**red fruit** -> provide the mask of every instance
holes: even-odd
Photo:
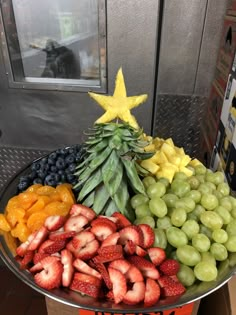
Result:
[[[71,216],[82,215],[87,218],[89,222],[93,220],[96,217],[96,213],[91,209],[83,205],[79,204],[74,204],[71,209],[70,212],[70,214]]]
[[[106,286],[107,286],[107,288],[111,290],[112,288],[112,284],[107,270],[104,264],[97,261],[96,257],[94,257],[93,260],[93,262],[97,270],[98,270],[102,277],[104,281]]]
[[[93,276],[81,273],[76,272],[74,275],[72,282],[70,286],[70,289],[81,293],[84,294],[91,296],[95,298],[98,298],[100,294],[101,284],[101,280]]]
[[[176,281],[171,278],[171,277],[164,275],[165,276],[161,276],[158,280],[158,282],[160,286],[162,291],[162,295],[165,297],[170,296],[174,296],[182,294],[186,291],[185,287],[182,284],[182,283]]]
[[[58,288],[61,284],[61,279],[63,270],[63,266],[61,262],[59,261],[57,257],[47,256],[49,257],[43,258],[39,264],[41,264],[43,268],[44,269],[40,272],[35,274],[34,279],[37,285],[47,290],[53,289],[54,288]]]
[[[109,267],[113,268],[120,271],[122,274],[126,274],[129,269],[131,266],[131,265],[127,260],[123,259],[119,259],[115,260],[111,262],[110,261]]]
[[[124,250],[126,254],[131,255],[133,255],[136,251],[136,247],[135,243],[131,240],[127,240],[124,246]]]
[[[163,249],[159,247],[152,247],[147,250],[149,257],[153,264],[156,266],[160,265],[166,258],[166,254],[164,250],[165,249]]]
[[[147,252],[141,247],[137,245],[135,247],[135,251],[136,255],[143,257],[146,256]]]
[[[106,223],[111,226],[111,227],[113,230],[114,233],[117,229],[117,227],[116,224],[112,221],[108,219],[110,218],[104,217],[106,216],[102,217],[101,216],[97,218],[90,223],[92,227],[97,225],[99,223]]]
[[[50,255],[42,252],[38,252],[36,253],[35,253],[33,258],[33,262],[35,265],[39,262],[44,258],[49,256]]]
[[[69,217],[67,221],[65,222],[64,226],[64,230],[67,232],[71,231],[75,231],[76,233],[82,231],[85,225],[86,226],[89,222],[89,221],[85,216],[81,215],[75,215],[70,217]]]
[[[73,261],[73,257],[70,251],[66,249],[63,249],[61,252],[61,262],[63,266],[62,280],[62,284],[65,288],[66,287],[70,286],[74,272]]]
[[[130,268],[128,270],[125,275],[125,276],[127,280],[128,281],[132,283],[137,282],[143,281],[144,280],[143,276],[141,272],[135,265],[131,264]]]
[[[20,244],[17,248],[16,251],[17,255],[21,256],[22,257],[24,256],[26,252],[31,241],[34,239],[36,232],[35,232],[31,234],[30,234],[28,238],[25,242]]]
[[[58,240],[54,241],[50,240],[46,240],[40,247],[40,251],[39,252],[48,254],[50,255],[58,252],[64,248],[66,244],[66,241],[64,240]]]
[[[76,236],[76,232],[74,231],[70,231],[66,232],[62,230],[63,231],[58,231],[50,233],[49,235],[49,239],[54,241],[55,240],[63,240],[68,239],[74,236],[75,234]]]
[[[133,285],[132,289],[128,290],[123,299],[123,302],[130,305],[134,305],[139,303],[142,301],[143,301],[145,294],[145,290],[146,288],[144,283],[143,281],[141,282],[135,282]]]
[[[148,278],[146,280],[146,287],[144,299],[144,305],[148,307],[152,306],[157,303],[160,297],[160,287],[156,281],[152,279]]]
[[[96,270],[92,268],[86,263],[82,260],[78,258],[76,258],[73,263],[73,266],[80,272],[94,276],[98,278],[99,279],[101,279],[102,278],[100,273]]]
[[[110,267],[109,266],[108,271],[112,285],[112,291],[114,296],[114,300],[116,304],[120,303],[123,299],[127,291],[127,286],[125,277],[120,271]]]
[[[57,215],[53,215],[48,217],[47,217],[44,223],[44,226],[50,231],[55,231],[59,229],[64,225],[66,218],[63,216]]]
[[[123,258],[123,249],[121,245],[109,245],[111,246],[101,247],[98,250],[98,254],[97,259],[98,261],[103,263],[112,261],[114,260]]]
[[[120,235],[120,239],[119,242],[123,245],[125,245],[128,240],[130,240],[136,245],[137,245],[141,246],[143,242],[143,237],[141,229],[140,229],[136,226],[132,225],[124,228],[119,231]]]
[[[114,217],[118,219],[117,224],[116,222],[118,229],[121,229],[128,226],[132,225],[130,221],[122,214],[118,212],[116,212],[112,214],[112,217]]]
[[[35,233],[33,238],[28,246],[27,250],[35,250],[39,248],[39,247],[44,241],[47,237],[49,232],[48,231],[46,227],[43,226]]]
[[[173,276],[177,274],[179,270],[180,266],[178,262],[174,259],[167,259],[159,265],[159,269],[164,275]]]
[[[153,263],[142,257],[138,256],[130,256],[129,258],[128,256],[128,261],[135,265],[141,272],[142,273],[144,277],[148,278],[157,279],[160,277],[159,271],[158,271]]]
[[[101,247],[112,245],[116,245],[117,244],[120,237],[120,236],[119,232],[114,232],[116,233],[113,233],[110,235],[101,243]]]
[[[114,217],[108,217],[103,215],[99,215],[98,218],[106,218],[115,223],[119,222],[118,221],[118,218]]]
[[[139,224],[138,227],[142,230],[143,236],[143,248],[147,248],[151,247],[154,243],[155,239],[155,235],[153,229],[147,224]]]
[[[20,267],[23,269],[27,268],[28,264],[33,261],[34,253],[34,251],[27,250],[23,258],[20,263]]]
[[[95,235],[98,240],[102,242],[103,241],[110,235],[114,233],[115,231],[111,225],[109,224],[111,223],[104,222],[100,222],[98,223],[89,230]]]

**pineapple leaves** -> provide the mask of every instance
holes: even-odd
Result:
[[[124,180],[123,178],[121,184],[119,187],[116,193],[112,199],[114,200],[117,206],[117,209],[129,219],[129,220],[133,221],[134,219],[134,214],[130,211],[128,211],[128,205],[129,195],[127,185]]]
[[[103,210],[106,204],[110,197],[110,196],[105,186],[106,185],[101,185],[99,186],[98,186],[95,192],[95,196],[93,206],[93,210],[97,213],[95,214],[100,214]]]
[[[109,158],[103,165],[102,168],[102,174],[103,180],[106,186],[107,185],[108,185],[110,180],[114,174],[116,170],[117,166],[119,163],[119,158],[114,150],[113,150]]]
[[[95,191],[92,191],[83,202],[82,204],[88,207],[91,207],[93,204],[94,203]]]
[[[91,192],[102,182],[102,175],[100,167],[93,175],[92,177],[88,178],[88,179],[85,183],[78,196],[78,201],[81,201]]]
[[[117,211],[118,211],[117,208],[116,203],[111,199],[110,199],[108,204],[106,205],[104,211],[105,209],[105,215],[109,217],[112,216],[113,213]]]

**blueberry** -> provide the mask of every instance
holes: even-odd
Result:
[[[48,157],[48,165],[55,165],[55,159],[51,157]]]
[[[39,162],[36,162],[32,164],[31,169],[32,171],[36,171],[40,169],[41,166]]]
[[[69,168],[66,168],[65,170],[65,174],[71,174],[71,172]]]
[[[61,169],[59,169],[57,173],[60,175],[60,176],[65,174],[65,171]]]
[[[71,155],[66,156],[65,161],[66,165],[69,165],[75,162],[75,155],[73,154],[69,154]]]
[[[46,164],[48,159],[49,158],[45,157],[41,159],[40,162],[41,166],[43,164]]]
[[[58,169],[61,170],[59,169],[64,169],[65,167],[65,162],[63,158],[59,157],[56,162],[56,164],[55,164]]]
[[[77,152],[75,156],[75,161],[77,162],[81,161],[82,157],[82,151],[78,152]]]
[[[45,177],[44,184],[46,185],[55,186],[59,183],[60,177],[59,175],[55,173],[52,173],[50,174]]]
[[[37,176],[37,172],[36,171],[32,171],[28,176],[29,179],[32,180],[36,178]]]
[[[58,172],[57,171],[57,167],[54,165],[53,164],[50,168],[50,171],[54,173]]]
[[[75,147],[71,147],[68,149],[68,153],[71,154],[75,153],[76,151]]]
[[[37,172],[39,179],[40,177],[43,181],[44,180],[47,174],[45,171],[40,170],[39,172],[38,170],[38,174]]]
[[[28,188],[28,182],[26,181],[22,181],[17,185],[19,186],[17,186],[19,191],[23,191]]]
[[[30,178],[27,176],[21,176],[19,181],[21,182],[25,182],[29,183],[30,182]]]
[[[36,178],[33,180],[33,184],[43,184],[43,180],[42,179],[37,177],[38,178]]]
[[[64,156],[68,153],[68,149],[66,148],[62,148],[64,149],[60,149],[60,154]]]
[[[66,182],[67,178],[66,174],[62,174],[60,175],[61,177],[61,182],[64,183]]]
[[[76,176],[72,174],[67,174],[67,179],[68,183],[70,183],[75,182],[76,178]]]
[[[53,159],[55,160],[57,157],[57,153],[55,152],[53,152],[49,154],[48,158]]]
[[[74,173],[76,168],[76,164],[74,163],[73,163],[69,165],[68,168],[72,174],[73,173]]]

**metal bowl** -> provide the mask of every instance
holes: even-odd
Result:
[[[21,280],[35,290],[44,295],[54,300],[73,307],[96,311],[100,311],[108,313],[143,313],[156,312],[174,308],[196,301],[204,297],[218,289],[229,281],[234,274],[236,274],[236,267],[230,267],[227,261],[223,262],[216,280],[211,282],[202,282],[189,287],[185,293],[181,296],[171,297],[159,300],[157,304],[151,307],[144,307],[144,305],[140,304],[136,306],[132,306],[121,304],[116,305],[110,301],[106,300],[97,300],[87,296],[83,296],[75,292],[68,289],[56,289],[49,291],[43,289],[36,285],[31,274],[26,270],[21,270],[17,262],[14,257],[14,244],[12,244],[12,240],[9,233],[6,233],[0,236],[0,256],[9,269]],[[27,174],[30,169],[30,165],[23,169],[11,179],[1,192],[0,209],[0,213],[4,213],[5,206],[11,197],[17,194],[17,186],[20,176]]]

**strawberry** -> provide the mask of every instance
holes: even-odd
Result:
[[[135,265],[131,264],[130,268],[128,270],[125,275],[125,276],[127,280],[128,281],[132,283],[137,282],[143,281],[144,280],[143,276],[141,272]]]
[[[25,242],[20,244],[16,249],[17,256],[18,255],[22,257],[24,256],[27,250],[29,245],[34,238],[36,233],[35,231],[34,233],[30,234],[28,238]]]
[[[101,247],[98,249],[98,253],[97,260],[102,263],[109,262],[114,260],[123,258],[123,249],[121,245],[109,245],[111,246]]]
[[[174,296],[182,294],[186,291],[185,287],[178,281],[178,282],[174,280],[170,277],[166,275],[162,276],[158,279],[158,282],[161,288],[163,297],[172,296]]]
[[[88,220],[85,216],[81,215],[76,215],[68,218],[64,225],[64,230],[67,232],[72,231],[79,232],[83,230],[84,226],[86,226],[87,225],[89,221]]]
[[[76,258],[73,263],[73,266],[80,272],[94,276],[98,278],[99,279],[101,279],[102,278],[100,273],[96,270],[92,268],[86,263],[82,260],[78,258]]]
[[[107,288],[111,290],[112,288],[112,284],[107,270],[104,264],[99,262],[100,261],[97,261],[96,257],[93,258],[93,262],[94,264],[96,269],[98,270],[102,277],[104,282],[107,287]]]
[[[123,259],[118,259],[116,260],[112,260],[114,261],[110,262],[109,267],[119,270],[122,274],[126,274],[129,269],[131,266],[131,265],[127,260]]]
[[[177,274],[179,270],[180,266],[180,264],[174,259],[167,259],[159,265],[159,269],[164,275],[173,276]]]
[[[33,262],[35,265],[39,262],[44,258],[50,255],[45,253],[40,252],[36,252],[38,253],[35,253],[33,258]]]
[[[34,257],[34,251],[27,250],[23,258],[20,263],[20,268],[23,269],[27,268],[28,264],[32,262]]]
[[[63,240],[71,238],[75,235],[76,235],[76,232],[74,231],[68,231],[60,230],[62,231],[58,230],[60,231],[51,232],[49,235],[49,239],[54,241],[57,240]]]
[[[82,215],[87,218],[89,222],[93,220],[96,217],[96,213],[91,209],[83,205],[79,204],[74,204],[71,209],[70,212],[70,214],[71,216]]]
[[[101,284],[101,280],[93,276],[81,273],[75,272],[74,275],[70,288],[71,290],[75,291],[91,296],[95,298],[98,298],[100,294]]]
[[[38,253],[46,253],[44,251],[45,247],[49,247],[48,246],[53,244],[55,241],[48,239],[46,239],[40,246],[38,249]]]
[[[120,235],[120,241],[119,239],[120,244],[125,245],[128,240],[130,240],[136,245],[137,245],[141,246],[143,241],[143,237],[141,229],[140,229],[136,226],[132,225],[124,228],[119,231]]]
[[[114,300],[116,304],[120,303],[123,299],[127,291],[127,285],[125,277],[120,271],[110,267],[108,267],[108,271],[112,285],[112,291],[114,296]]]
[[[146,256],[147,253],[146,250],[145,250],[141,247],[137,245],[135,245],[135,251],[136,255],[143,257]]]
[[[149,257],[153,264],[156,266],[160,265],[166,258],[166,255],[165,250],[159,247],[150,247],[152,248],[148,248],[147,252],[148,252]]]
[[[72,278],[74,273],[73,261],[73,257],[71,252],[69,250],[65,249],[64,248],[61,252],[61,262],[63,266],[62,281],[62,285],[65,287],[69,287],[71,283]]]
[[[135,282],[132,287],[132,289],[128,290],[124,297],[123,298],[123,302],[130,305],[134,305],[139,303],[144,300],[145,294],[145,289],[146,289],[145,285],[143,281],[139,282]]]
[[[159,271],[158,271],[153,263],[142,257],[138,256],[130,256],[129,258],[128,256],[128,261],[135,265],[140,270],[144,277],[148,277],[154,279],[158,279],[160,276]]]
[[[41,266],[42,264],[43,270],[40,272],[35,274],[34,279],[37,285],[47,290],[53,289],[54,288],[58,288],[61,284],[61,280],[63,269],[62,263],[55,257],[48,256],[40,261]]]
[[[148,307],[152,306],[157,303],[160,297],[160,287],[156,281],[150,278],[147,278],[146,281],[146,287],[144,299],[144,304],[147,308]]]
[[[27,250],[35,250],[39,248],[39,247],[47,237],[49,232],[45,226],[43,226],[35,233],[33,238],[29,244]]]
[[[104,222],[100,222],[91,228],[91,232],[95,235],[98,240],[102,242],[103,241],[110,235],[114,233],[115,231],[111,225],[109,224],[111,223]]]
[[[50,231],[55,231],[59,229],[64,225],[66,218],[63,216],[57,215],[53,215],[48,217],[47,217],[44,223],[44,226]]]
[[[123,228],[131,225],[131,222],[122,214],[118,212],[114,212],[112,215],[112,217],[114,217],[118,219],[117,223],[116,223],[118,227],[118,229],[122,229]]]
[[[113,232],[116,232],[117,228],[116,224],[112,221],[110,220],[106,217],[104,217],[106,216],[102,217],[101,216],[97,218],[90,223],[92,227],[96,226],[96,224],[101,223],[107,223],[113,230]]]
[[[133,255],[136,251],[136,247],[135,243],[131,240],[127,240],[124,246],[124,250],[126,254],[131,255]]]
[[[95,240],[95,238],[94,234],[89,231],[84,230],[74,236],[72,240],[72,243],[75,248],[81,247],[86,245],[85,244],[90,242],[94,240]]]
[[[101,247],[112,245],[116,245],[117,244],[120,237],[120,236],[119,232],[117,232],[110,234],[103,242],[102,240]]]
[[[118,221],[118,218],[111,216],[113,217],[108,217],[103,215],[99,215],[98,218],[105,218],[115,223],[119,222]]]
[[[155,235],[153,229],[147,224],[139,224],[138,227],[142,230],[143,236],[143,246],[145,249],[151,247],[154,243],[155,239]]]
[[[40,250],[42,247],[42,252],[50,255],[58,252],[64,248],[66,244],[66,240],[58,240],[54,241],[50,240],[46,240],[40,247]],[[48,243],[49,244],[44,244],[44,243]]]

